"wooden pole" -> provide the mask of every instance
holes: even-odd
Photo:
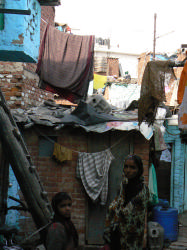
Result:
[[[8,113],[5,110],[1,101],[0,106],[0,139],[2,140],[3,146],[6,150],[6,154],[9,161],[13,170],[22,192],[29,209],[37,228],[44,226],[50,221],[52,214],[52,210],[50,204],[49,204],[47,195],[44,191],[39,180],[35,167],[30,164],[29,158],[26,154],[22,145],[20,142],[20,133],[17,129],[12,123]]]
[[[2,144],[0,140],[0,223],[1,225],[5,224],[5,222],[7,211],[7,199],[8,195],[9,179],[9,163],[4,151],[6,149],[4,149]]]

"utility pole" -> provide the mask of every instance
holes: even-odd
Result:
[[[153,60],[155,60],[155,54],[156,40],[156,21],[157,15],[155,12],[154,17],[154,33],[153,46]]]
[[[155,53],[156,47],[156,41],[157,39],[170,34],[176,31],[173,31],[175,30],[166,33],[162,35],[158,36],[156,36],[156,23],[157,15],[155,12],[154,17],[154,32],[153,47],[153,60],[155,60],[155,56],[156,52]]]

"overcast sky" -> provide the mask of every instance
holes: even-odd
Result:
[[[156,39],[156,52],[161,52],[172,53],[181,47],[181,44],[187,44],[187,0],[155,0],[157,1],[149,0],[116,0],[112,1],[106,0],[96,0],[92,1],[86,0],[61,0],[61,6],[56,7],[56,16],[55,20],[62,23],[66,23],[73,29],[79,30],[79,35],[94,35],[98,37],[110,38],[113,45],[119,44],[119,48],[125,52],[136,52],[140,53],[148,51],[153,51],[154,25],[154,14],[157,13],[156,24],[156,37],[160,37]]]

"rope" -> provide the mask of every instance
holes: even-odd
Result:
[[[130,132],[125,136],[124,136],[121,138],[116,142],[107,149],[111,149],[117,145],[128,136],[129,136],[129,134],[133,133],[133,129],[132,131],[128,131]],[[36,128],[35,127],[35,132],[36,130],[38,134],[45,138],[49,141],[54,144],[55,142],[56,144],[56,142],[47,136],[45,135],[40,131]],[[78,151],[71,149],[72,151],[78,153],[82,151]]]

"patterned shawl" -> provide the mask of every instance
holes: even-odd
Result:
[[[126,185],[128,180],[124,176],[122,181],[120,193],[110,205],[108,213],[107,212],[104,234],[104,238],[107,243],[111,245],[113,240],[111,235],[115,235],[115,240],[119,239],[119,243],[115,242],[115,247],[117,243],[119,246],[114,248],[120,250],[131,249],[135,250],[143,248],[144,228],[145,224],[145,217],[148,200],[148,188],[144,183],[140,192],[139,192],[126,204],[125,192],[124,188],[124,184]]]

